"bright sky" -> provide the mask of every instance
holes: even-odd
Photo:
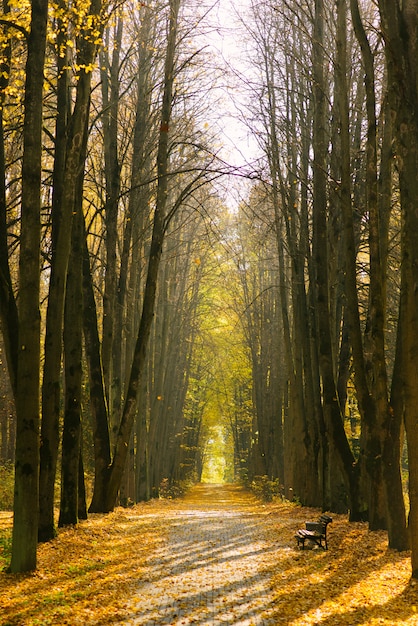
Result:
[[[244,102],[244,91],[237,75],[249,73],[245,61],[249,57],[246,53],[245,33],[240,19],[244,18],[248,0],[218,0],[207,16],[207,22],[210,26],[210,32],[204,35],[213,52],[213,60],[214,66],[224,69],[219,73],[218,86],[212,95],[216,101],[214,118],[213,122],[219,130],[219,142],[222,147],[220,153],[223,159],[233,166],[241,167],[254,161],[259,153],[257,146],[243,119],[242,109]],[[234,204],[239,203],[239,197],[248,188],[243,178],[230,181],[230,187],[228,195],[228,202]],[[237,187],[236,194],[232,188]]]

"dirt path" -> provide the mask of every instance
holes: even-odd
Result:
[[[230,624],[245,626],[277,624],[277,618],[272,618],[271,599],[271,586],[266,566],[273,549],[266,536],[262,513],[257,513],[251,496],[235,486],[197,485],[184,500],[173,503],[165,518],[168,528],[168,540],[150,560],[148,581],[139,583],[137,595],[130,608],[130,616],[122,623],[148,626],[166,624],[178,625],[189,624],[209,625]]]

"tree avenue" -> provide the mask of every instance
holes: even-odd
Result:
[[[163,495],[174,496],[201,479],[251,484],[324,511],[347,513],[350,520],[368,520],[370,530],[387,530],[389,547],[400,551],[411,548],[413,578],[418,578],[417,354],[417,159],[418,125],[416,63],[418,7],[410,0],[285,2],[251,1],[228,24],[245,50],[240,63],[219,54],[217,6],[186,0],[102,2],[4,1],[0,23],[0,323],[8,380],[3,380],[0,409],[0,462],[14,461],[15,477],[12,572],[35,570],[37,542],[53,540],[59,526]],[[224,155],[225,129],[234,109],[255,150],[241,166],[232,166]],[[221,14],[232,14],[233,3],[220,0]],[[232,189],[240,196],[232,205]]]

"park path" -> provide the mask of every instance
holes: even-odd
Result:
[[[164,518],[167,524],[167,539],[157,552],[150,556],[147,581],[140,582],[135,596],[130,604],[127,619],[119,624],[149,626],[167,624],[173,625],[196,624],[200,626],[231,624],[242,626],[277,624],[277,618],[272,618],[271,591],[268,563],[275,555],[263,524],[263,512],[251,496],[239,487],[226,485],[196,485],[184,499],[174,502]]]

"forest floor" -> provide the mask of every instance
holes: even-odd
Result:
[[[126,624],[148,626],[163,624],[238,625],[340,626],[398,624],[418,625],[418,588],[410,578],[410,554],[388,551],[385,532],[368,532],[366,523],[349,524],[345,516],[333,515],[333,522],[328,528],[329,550],[297,550],[294,533],[308,519],[315,519],[320,511],[285,502],[264,504],[237,486],[198,485],[183,498],[176,500],[157,500],[128,509],[119,508],[109,515],[92,515],[76,528],[61,529],[56,540],[38,547],[38,571],[27,575],[0,574],[0,625],[5,626],[87,625]],[[10,533],[11,513],[0,513],[0,564],[5,534]]]

